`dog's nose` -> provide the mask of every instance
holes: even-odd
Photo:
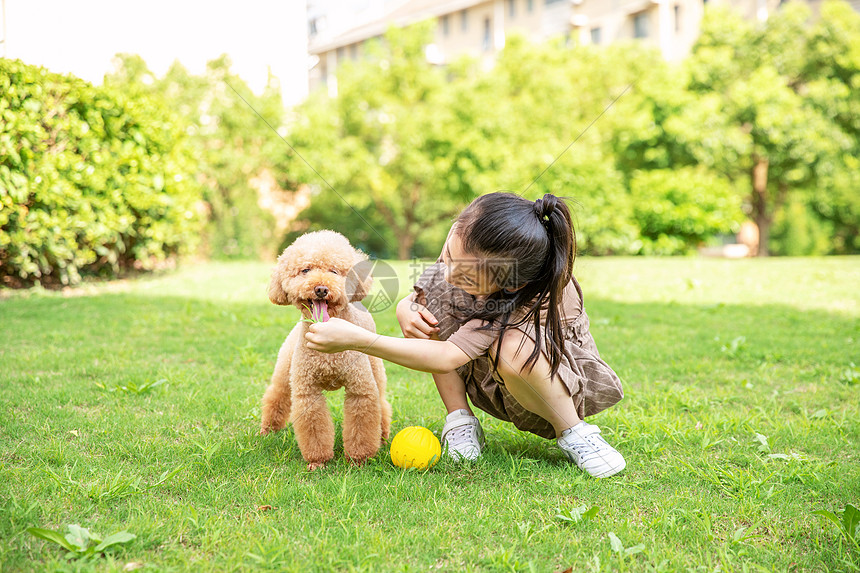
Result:
[[[329,290],[327,287],[323,286],[316,286],[314,290],[314,292],[317,298],[325,298],[328,294]]]

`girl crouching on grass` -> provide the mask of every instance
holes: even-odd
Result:
[[[437,263],[427,268],[414,285],[415,292],[398,303],[397,318],[406,339],[377,335],[338,318],[311,325],[306,337],[308,347],[322,352],[359,351],[417,370],[431,372],[448,414],[441,435],[449,455],[458,460],[476,460],[484,445],[483,431],[468,402],[498,419],[512,422],[518,428],[555,441],[570,460],[594,477],[609,477],[625,468],[625,458],[601,437],[599,428],[582,420],[617,403],[623,396],[619,378],[599,356],[584,307],[582,292],[572,272],[575,255],[575,235],[567,205],[550,193],[534,202],[510,193],[492,193],[476,199],[462,212],[451,229]]]

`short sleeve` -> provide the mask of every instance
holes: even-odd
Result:
[[[481,329],[481,327],[488,324],[487,322],[479,319],[472,319],[461,326],[461,327],[448,337],[448,341],[454,344],[459,348],[472,360],[487,353],[488,350],[498,336],[498,329]]]

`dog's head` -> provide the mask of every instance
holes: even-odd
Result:
[[[362,300],[367,294],[372,283],[366,254],[352,247],[344,236],[334,231],[324,230],[302,235],[281,254],[272,272],[269,287],[269,299],[277,305],[295,305],[302,313],[305,318],[322,318],[338,316],[350,302]]]

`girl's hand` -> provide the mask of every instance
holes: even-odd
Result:
[[[332,318],[325,322],[311,323],[305,335],[306,346],[310,349],[326,353],[334,353],[346,350],[366,348],[372,343],[374,334],[367,330],[342,319]]]
[[[402,300],[397,304],[396,315],[397,319],[404,337],[426,339],[435,338],[439,331],[437,326],[438,322],[432,313],[422,305],[416,302],[413,297],[415,295],[410,295]]]

